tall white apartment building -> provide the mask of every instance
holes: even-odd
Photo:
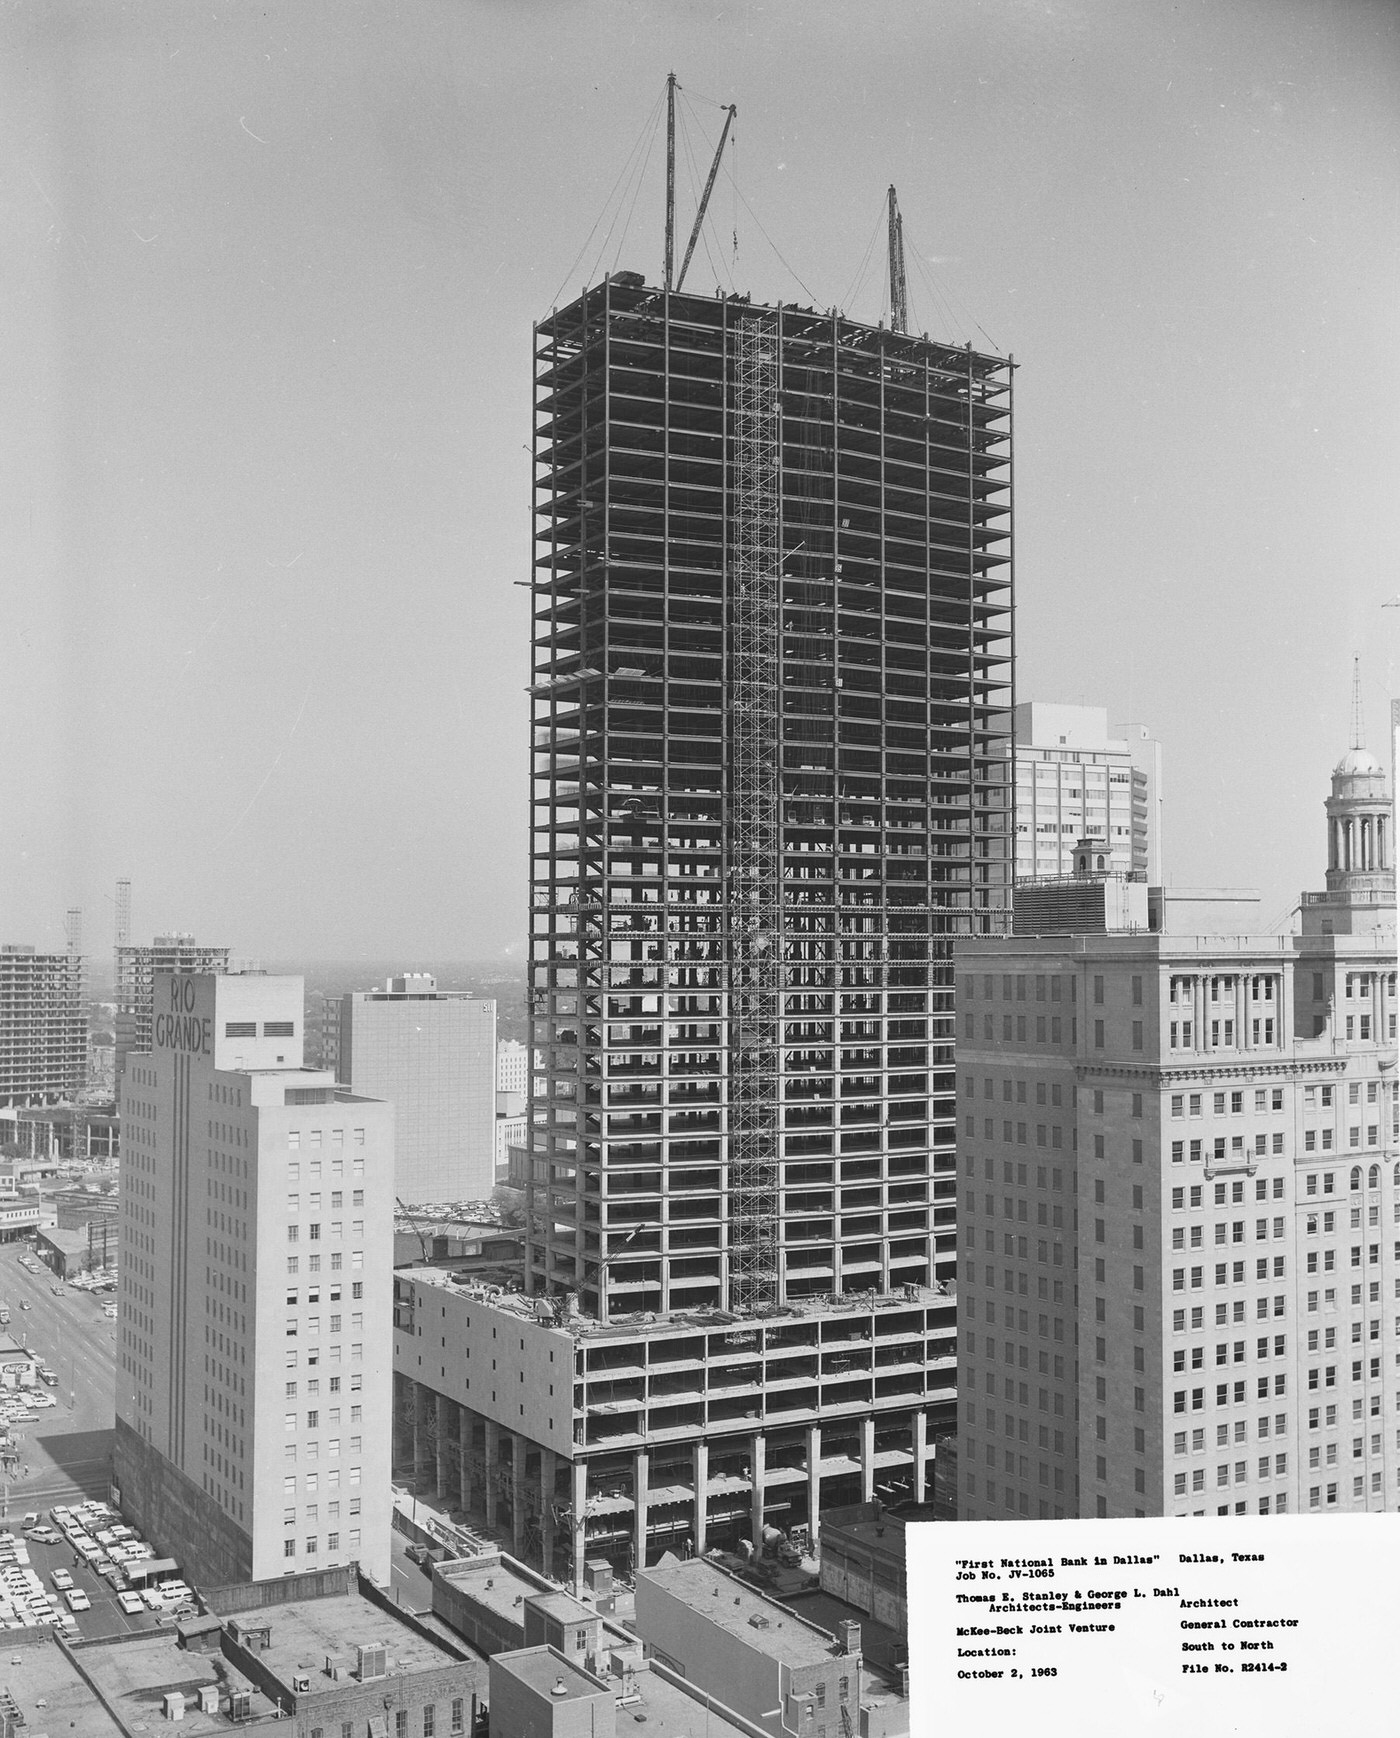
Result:
[[[1071,874],[1075,842],[1083,836],[1106,841],[1104,870],[1160,884],[1161,879],[1161,749],[1142,725],[1128,724],[1111,737],[1105,708],[1031,701],[1014,708],[1014,753],[1016,777],[1016,878]]]
[[[122,1510],[203,1586],[222,1585],[356,1561],[375,1579],[386,1580],[389,1568],[394,1119],[392,1106],[340,1088],[330,1072],[302,1068],[303,983],[299,977],[160,974],[155,978],[151,1050],[129,1057],[123,1108],[122,1249],[114,1478]]]
[[[383,989],[345,994],[341,1004],[338,1075],[360,1092],[389,1099],[396,1107],[395,1193],[409,1205],[488,1198],[494,1186],[496,1163],[496,1002],[438,988],[431,973],[409,973],[389,978]]]
[[[1400,1103],[1397,1099],[1395,882],[1388,856],[1392,808],[1382,767],[1355,746],[1332,773],[1326,890],[1304,895],[1300,934],[1243,936],[1172,933],[1168,900],[1163,928],[971,938],[959,944],[959,1518],[1312,1513],[1400,1508]]]

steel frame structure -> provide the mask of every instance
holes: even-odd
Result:
[[[532,1292],[578,1293],[585,1312],[601,1319],[700,1307],[741,1308],[953,1278],[955,1267],[952,937],[1010,927],[1011,362],[809,309],[660,291],[623,272],[595,287],[536,327],[531,999],[539,1085],[532,1098],[527,1283]]]

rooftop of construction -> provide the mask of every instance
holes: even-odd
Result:
[[[772,1322],[797,1321],[836,1314],[856,1314],[926,1305],[952,1304],[956,1295],[955,1281],[938,1282],[931,1286],[910,1285],[891,1295],[868,1292],[800,1298],[743,1311],[713,1307],[614,1316],[606,1325],[586,1316],[566,1314],[558,1307],[563,1301],[504,1290],[436,1266],[416,1265],[400,1269],[397,1278],[447,1288],[536,1326],[559,1328],[580,1339],[632,1338],[640,1330],[749,1328]]]

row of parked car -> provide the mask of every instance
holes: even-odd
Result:
[[[61,1537],[75,1553],[112,1587],[122,1611],[132,1616],[146,1609],[178,1619],[197,1614],[189,1584],[178,1579],[138,1588],[133,1585],[133,1573],[139,1564],[156,1556],[155,1548],[121,1520],[119,1514],[108,1505],[93,1500],[74,1506],[59,1506],[50,1511],[50,1525],[39,1524],[26,1529],[26,1536],[55,1544]],[[57,1576],[68,1572],[59,1570],[51,1578],[58,1587]]]
[[[0,1532],[0,1629],[8,1631],[49,1624],[70,1634],[77,1631],[76,1621],[70,1611],[63,1611],[48,1592],[31,1564],[27,1545],[7,1532]]]

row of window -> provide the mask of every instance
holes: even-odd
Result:
[[[1188,1348],[1176,1348],[1173,1353],[1173,1373],[1184,1373],[1187,1368],[1188,1354],[1190,1369],[1195,1370],[1203,1368],[1207,1349],[1203,1344]],[[1214,1347],[1214,1362],[1216,1366],[1245,1361],[1247,1353],[1247,1340],[1220,1342]],[[1261,1336],[1256,1339],[1255,1356],[1259,1359],[1266,1359],[1271,1355],[1280,1357],[1286,1355],[1286,1336],[1281,1334],[1273,1336]],[[1310,1351],[1317,1349],[1314,1344],[1309,1346]],[[1311,1337],[1315,1341],[1315,1331]]]
[[[1077,980],[1072,974],[1068,979],[1068,997],[1064,995],[1063,980],[1060,974],[1036,974],[1032,982],[1028,974],[1001,974],[1000,979],[1001,1000],[1028,1000],[1028,988],[1037,1002],[1068,1000],[1072,1002],[1077,999]],[[993,974],[983,974],[981,997],[988,1000],[995,999],[997,979]],[[966,973],[963,978],[963,994],[969,999],[978,999],[977,976]]]
[[[316,1535],[305,1537],[303,1551],[306,1556],[314,1556],[318,1554],[319,1540]],[[330,1553],[338,1552],[341,1548],[339,1532],[331,1532],[326,1535],[326,1550]],[[347,1534],[347,1550],[359,1549],[361,1536],[359,1529],[350,1529]],[[284,1558],[294,1558],[297,1554],[297,1541],[293,1538],[284,1539]]]
[[[228,1021],[225,1026],[225,1038],[257,1038],[257,1021]],[[264,1021],[263,1026],[263,1037],[290,1038],[294,1035],[294,1023],[290,1021]]]
[[[1197,1208],[1203,1206],[1203,1184],[1188,1185],[1173,1187],[1171,1193],[1171,1205],[1174,1210],[1181,1210],[1186,1207]],[[1237,1179],[1230,1183],[1221,1181],[1214,1184],[1214,1204],[1218,1206],[1226,1205],[1228,1200],[1241,1205],[1245,1198],[1245,1180]],[[1271,1179],[1257,1178],[1254,1185],[1254,1199],[1260,1203],[1271,1198],[1282,1199],[1285,1193],[1283,1176],[1278,1176]]]
[[[1236,1299],[1233,1303],[1233,1315],[1231,1315],[1231,1305],[1222,1301],[1215,1305],[1215,1325],[1220,1328],[1230,1320],[1240,1324],[1246,1320],[1246,1299]],[[1204,1306],[1197,1305],[1190,1310],[1190,1328],[1194,1331],[1204,1327]],[[1269,1296],[1261,1296],[1256,1301],[1256,1318],[1267,1321],[1271,1313]],[[1272,1315],[1279,1318],[1286,1314],[1287,1294],[1276,1294],[1272,1300]],[[1187,1327],[1187,1313],[1185,1309],[1176,1309],[1173,1313],[1173,1331],[1184,1332]]]
[[[329,1161],[330,1177],[333,1182],[343,1180],[345,1159],[334,1155]],[[313,1182],[321,1181],[323,1162],[319,1157],[308,1161],[307,1167],[309,1179]],[[364,1175],[364,1160],[362,1156],[351,1154],[352,1180],[361,1181]],[[292,1183],[298,1183],[301,1179],[301,1164],[299,1160],[289,1160],[287,1166],[287,1180]]]
[[[449,1724],[447,1729],[450,1734],[461,1734],[466,1730],[465,1698],[453,1697],[449,1705]],[[421,1726],[421,1738],[436,1738],[439,1731],[436,1704],[424,1704],[420,1712]],[[400,1708],[395,1711],[394,1738],[409,1738],[409,1709]],[[339,1723],[339,1738],[353,1738],[356,1722],[347,1720]],[[309,1731],[309,1738],[326,1738],[325,1728],[313,1725]],[[284,1550],[286,1556],[295,1556],[295,1541],[286,1541],[293,1546],[290,1551]],[[352,1549],[359,1541],[359,1533],[351,1533]],[[335,1727],[330,1731],[334,1738]]]
[[[1275,1415],[1261,1414],[1257,1421],[1257,1434],[1260,1441],[1269,1438],[1271,1434],[1282,1437],[1287,1434],[1287,1413],[1279,1413]],[[1191,1453],[1204,1453],[1206,1446],[1206,1427],[1196,1427],[1189,1432]],[[1216,1428],[1215,1447],[1226,1447],[1232,1439],[1231,1424],[1221,1423]],[[1188,1431],[1182,1430],[1174,1433],[1174,1453],[1179,1456],[1188,1453]],[[1247,1441],[1249,1420],[1236,1420],[1233,1427],[1233,1439],[1237,1444]]]
[[[1216,975],[1208,977],[1182,976],[1173,975],[1170,980],[1169,1001],[1175,1004],[1188,1004],[1192,1002],[1198,983],[1211,1003],[1234,996],[1236,985],[1236,975]],[[1275,999],[1276,974],[1246,974],[1244,980],[1247,1000],[1269,1002]]]
[[[1189,1248],[1202,1248],[1205,1228],[1202,1224],[1188,1226],[1173,1226],[1171,1233],[1171,1248],[1177,1251],[1186,1247],[1189,1233]],[[1246,1221],[1218,1222],[1214,1225],[1214,1244],[1241,1243],[1246,1240]],[[1262,1218],[1255,1220],[1255,1240],[1268,1240],[1271,1226],[1273,1238],[1280,1239],[1285,1236],[1285,1220],[1283,1216],[1277,1216],[1272,1219]]]
[[[1232,1263],[1218,1263],[1214,1265],[1214,1285],[1246,1283],[1247,1262],[1240,1260]],[[1172,1289],[1177,1292],[1187,1289],[1188,1269],[1172,1269]],[[1194,1266],[1189,1269],[1189,1289],[1201,1289],[1205,1283],[1203,1266]],[[1270,1258],[1262,1257],[1256,1260],[1254,1277],[1261,1281],[1270,1278]],[[1283,1278],[1285,1274],[1285,1257],[1276,1255],[1273,1259],[1272,1278]]]
[[[1228,1018],[1222,1020],[1211,1020],[1209,1024],[1209,1049],[1232,1048],[1235,1044],[1235,1020]],[[1250,1044],[1256,1047],[1272,1047],[1275,1042],[1275,1020],[1271,1017],[1250,1021]],[[1169,1046],[1172,1050],[1193,1048],[1193,1021],[1185,1020],[1169,1022]],[[1142,1047],[1140,1042],[1136,1042],[1133,1047],[1138,1050]],[[1096,1043],[1102,1048],[1102,1038],[1096,1038]],[[1102,1022],[1096,1022],[1096,1030],[1101,1030]],[[1369,1016],[1363,1018],[1369,1028]],[[1361,1036],[1369,1037],[1369,1029]]]
[[[1227,1089],[1212,1093],[1212,1113],[1216,1115],[1239,1115],[1245,1112],[1245,1091],[1241,1089]],[[1188,1115],[1193,1118],[1202,1117],[1204,1093],[1193,1092],[1187,1094],[1177,1093],[1170,1095],[1170,1115],[1174,1120]],[[1284,1108],[1284,1093],[1282,1088],[1255,1089],[1253,1096],[1253,1108],[1255,1112],[1281,1112]],[[1330,1104],[1332,1088],[1327,1086],[1325,1103]]]
[[[1260,1480],[1286,1476],[1288,1455],[1281,1453],[1271,1457],[1266,1455],[1258,1457],[1256,1477]],[[1204,1491],[1206,1482],[1206,1468],[1194,1468],[1190,1474],[1192,1492]],[[1216,1469],[1216,1487],[1223,1487],[1231,1484],[1231,1463],[1220,1463]],[[1246,1482],[1249,1476],[1249,1462],[1238,1461],[1233,1464],[1233,1483]],[[1174,1474],[1174,1494],[1179,1497],[1187,1493],[1187,1473],[1183,1471]]]
[[[324,1132],[329,1132],[330,1139],[326,1144],[332,1147],[342,1147],[346,1144],[346,1134],[350,1134],[350,1144],[361,1146],[365,1145],[365,1128],[359,1127],[348,1130],[337,1127],[327,1131],[312,1129],[307,1131],[293,1130],[288,1131],[288,1150],[299,1151],[303,1145],[303,1131],[305,1135],[305,1147],[315,1149],[322,1148]]]
[[[1207,1406],[1207,1388],[1200,1387],[1173,1391],[1173,1411],[1178,1414],[1202,1410]],[[1215,1405],[1220,1406],[1247,1404],[1247,1380],[1241,1379],[1232,1383],[1215,1384]],[[1276,1373],[1272,1380],[1272,1389],[1268,1375],[1256,1378],[1256,1401],[1284,1395],[1286,1391],[1286,1373]]]

